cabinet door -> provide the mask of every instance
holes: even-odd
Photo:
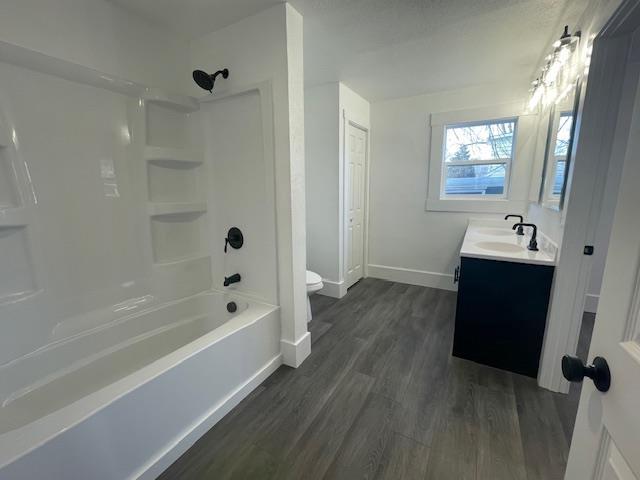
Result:
[[[552,267],[467,258],[463,258],[461,262],[453,354],[470,360],[534,377],[537,373],[544,331],[553,271]]]

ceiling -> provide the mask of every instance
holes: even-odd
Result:
[[[527,84],[533,77],[551,43],[560,35],[565,24],[573,27],[589,0],[291,0],[290,3],[304,16],[305,66],[305,79],[307,86],[340,80],[367,99],[371,101],[485,84]],[[281,2],[276,0],[110,0],[189,40],[230,24]]]

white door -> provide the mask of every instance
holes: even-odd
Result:
[[[346,220],[347,224],[346,259],[347,270],[345,279],[348,288],[363,277],[364,249],[364,214],[365,192],[365,170],[367,158],[367,132],[348,123],[347,133],[346,180]]]
[[[585,379],[578,412],[565,479],[570,480],[606,479],[611,480],[640,480],[640,187],[640,96],[637,90],[632,121],[626,148],[623,173],[614,220],[601,295],[589,357],[591,363],[596,356],[603,357],[608,363],[611,374],[611,389],[605,393],[598,392],[590,380]]]

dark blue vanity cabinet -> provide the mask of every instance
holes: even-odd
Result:
[[[554,270],[553,266],[461,257],[453,350],[454,356],[532,377],[537,377]]]

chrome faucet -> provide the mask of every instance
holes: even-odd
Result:
[[[516,231],[516,227],[522,228],[523,227],[531,227],[533,230],[532,234],[531,239],[527,248],[531,251],[538,251],[537,238],[537,225],[530,223],[517,223],[513,225],[512,229]]]

